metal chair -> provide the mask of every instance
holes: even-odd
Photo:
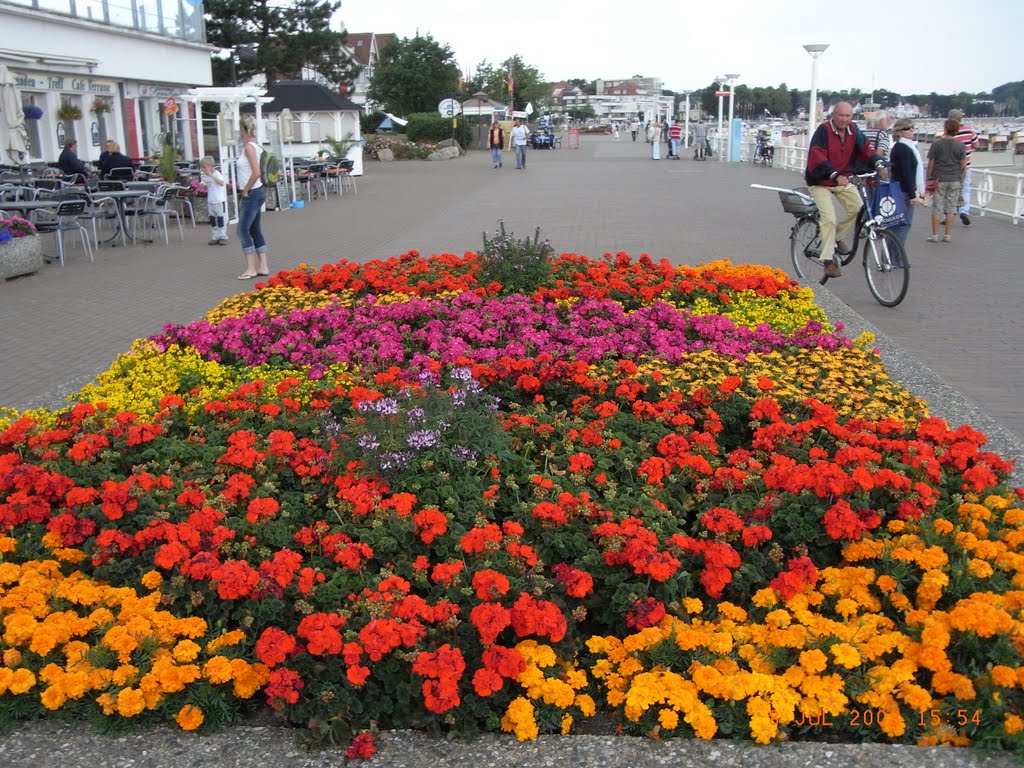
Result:
[[[196,227],[195,215],[190,195],[190,190],[185,187],[178,187],[177,195],[172,200],[172,205],[181,207],[180,214],[188,213],[193,229]]]
[[[116,200],[110,197],[104,197],[101,192],[86,194],[87,208],[80,218],[91,222],[95,247],[100,246],[99,233],[100,226],[105,222],[111,223],[112,227],[116,225],[121,236],[122,246],[127,246],[124,222],[121,217],[120,209]],[[110,239],[114,239],[117,233],[115,232]]]
[[[138,222],[144,221],[147,225],[151,222],[158,222],[163,232],[165,244],[169,244],[168,225],[168,219],[173,215],[178,225],[180,238],[184,242],[184,236],[181,217],[177,211],[172,207],[172,203],[181,188],[175,185],[162,185],[156,193],[141,196],[135,206],[124,210],[125,220],[131,219],[133,223],[133,240],[137,237]]]
[[[122,167],[117,167],[110,170],[106,178],[112,181],[129,181],[134,180],[135,172],[134,168]]]
[[[60,267],[64,267],[64,250],[63,233],[77,231],[83,246],[91,262],[95,262],[88,232],[81,224],[79,218],[85,211],[87,203],[84,198],[63,199],[53,211],[41,210],[37,211],[35,226],[39,234],[54,233]]]

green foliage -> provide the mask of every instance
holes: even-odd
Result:
[[[402,388],[393,396],[360,402],[354,415],[344,420],[339,429],[350,438],[339,443],[338,456],[341,472],[350,462],[361,461],[371,471],[380,475],[396,488],[417,487],[417,493],[423,498],[422,481],[449,475],[463,482],[470,476],[484,474],[484,460],[494,455],[507,456],[511,454],[509,434],[502,429],[498,419],[498,402],[474,380],[468,368],[455,368],[446,382],[441,382],[432,374],[421,374],[419,388]],[[457,488],[445,488],[447,495],[458,496]],[[478,495],[481,490],[474,487],[471,492]]]
[[[495,237],[489,238],[483,233],[483,248],[480,255],[481,269],[478,279],[480,284],[485,286],[496,282],[502,286],[500,294],[506,295],[519,293],[530,295],[551,278],[554,251],[548,240],[540,240],[540,227],[536,229],[533,238],[516,239],[514,235],[505,231],[504,222],[499,222],[499,229]]]
[[[387,116],[383,111],[376,111],[368,115],[364,113],[360,112],[360,127],[362,134],[371,134],[376,132],[381,124]]]
[[[331,84],[351,86],[361,70],[344,48],[348,33],[330,30],[330,19],[342,4],[328,0],[295,0],[287,4],[279,4],[266,0],[206,0],[204,7],[206,14],[207,41],[215,47],[237,49],[244,47],[255,52],[250,56],[240,56],[236,62],[236,74],[240,83],[258,74],[265,75],[268,86],[285,79],[299,79],[305,67],[322,74]],[[231,62],[213,59],[214,84],[228,86],[231,82]]]
[[[168,145],[166,143],[162,150],[158,163],[158,169],[162,178],[166,181],[173,182],[177,177],[177,169],[176,164],[177,153],[173,144]]]
[[[392,153],[395,160],[425,159],[437,148],[432,144],[421,144],[385,136],[373,136],[368,139],[364,148],[365,154],[374,159],[379,159],[379,152],[383,149],[389,149]]]
[[[352,133],[347,133],[342,139],[336,139],[331,136],[327,136],[321,142],[330,147],[332,155],[338,157],[345,157],[354,147],[359,146],[360,141],[354,138]]]
[[[367,94],[369,100],[379,105],[384,111],[404,117],[414,113],[435,110],[439,102],[453,93],[457,87],[460,71],[453,52],[449,46],[440,44],[429,35],[392,40],[382,51]]]
[[[409,124],[405,128],[405,134],[410,141],[417,142],[421,141],[438,142],[455,137],[461,147],[467,147],[471,139],[471,131],[465,120],[458,118],[453,132],[452,120],[441,116],[436,111],[431,113],[417,113],[408,115]]]

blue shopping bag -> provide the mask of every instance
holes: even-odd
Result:
[[[886,182],[878,182],[870,198],[870,211],[873,218],[883,227],[890,228],[907,224],[906,198],[898,181],[892,180]]]

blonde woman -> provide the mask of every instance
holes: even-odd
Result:
[[[269,275],[267,245],[261,230],[261,211],[266,199],[266,192],[261,182],[260,159],[261,148],[256,140],[256,118],[249,113],[240,117],[240,138],[243,148],[236,161],[236,181],[241,199],[237,232],[242,246],[242,252],[246,262],[246,269],[237,279],[244,280]]]
[[[134,167],[130,159],[122,153],[117,142],[112,140],[108,140],[105,145],[105,150],[101,155],[98,161],[97,165],[99,169],[101,178],[108,178],[113,170],[117,168],[124,168],[133,173]],[[132,174],[126,173],[124,178],[130,178]]]

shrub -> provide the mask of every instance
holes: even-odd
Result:
[[[552,258],[554,251],[547,240],[540,241],[540,227],[535,230],[533,238],[516,239],[512,233],[506,233],[503,221],[499,223],[499,229],[495,237],[489,239],[486,233],[483,234],[483,248],[480,255],[481,269],[478,279],[482,287],[497,283],[501,285],[500,293],[504,295],[519,293],[532,294],[548,280],[552,273]]]
[[[409,123],[405,130],[409,140],[414,142],[423,141],[439,142],[454,137],[462,147],[468,146],[471,140],[471,130],[464,120],[458,119],[454,132],[450,119],[431,113],[416,113],[409,116]]]

